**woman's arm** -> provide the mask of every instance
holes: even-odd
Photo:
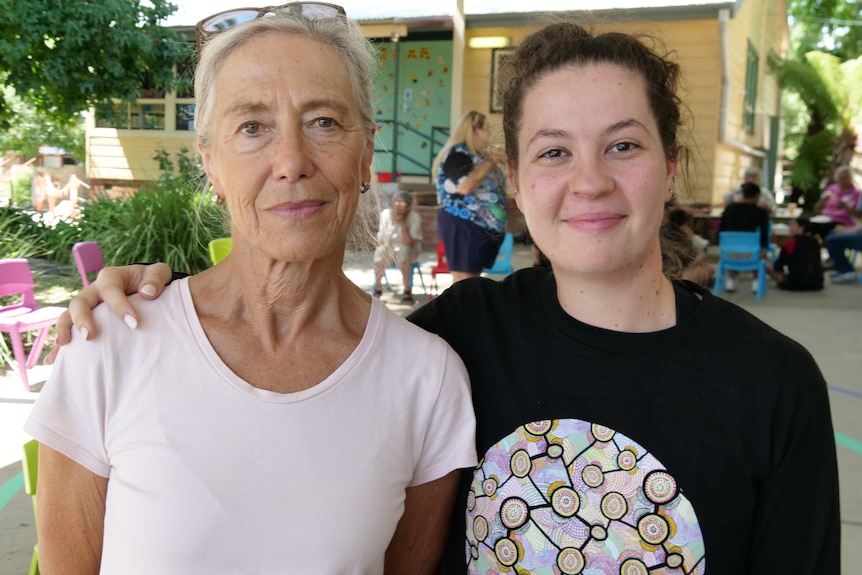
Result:
[[[404,512],[398,524],[385,556],[384,575],[398,575],[406,573],[419,575],[435,573],[447,538],[461,471],[455,470],[441,478],[418,486],[407,488]]]
[[[471,171],[464,180],[459,183],[456,189],[459,194],[466,195],[472,193],[476,188],[480,186],[491,171],[496,168],[496,163],[489,157],[477,168]]]
[[[105,502],[108,479],[97,475],[55,450],[41,444],[39,450],[39,468],[37,510],[39,553],[39,569],[42,574],[82,575],[99,573],[104,530]]]

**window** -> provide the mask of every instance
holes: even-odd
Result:
[[[175,108],[176,110],[176,130],[181,131],[195,131],[194,120],[194,114],[195,106],[193,100],[188,100],[181,102],[178,101]]]
[[[745,89],[743,113],[743,127],[748,133],[753,133],[755,129],[755,117],[757,98],[758,77],[759,65],[759,55],[755,46],[749,41],[748,46],[746,72]]]
[[[106,127],[120,129],[149,130],[165,130],[165,103],[153,103],[139,102],[134,104],[118,103],[113,106],[112,110],[102,110],[97,113],[96,122],[96,127]]]

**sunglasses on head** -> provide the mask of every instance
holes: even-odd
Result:
[[[318,2],[292,2],[283,5],[258,8],[238,8],[217,13],[206,18],[197,23],[196,28],[198,51],[200,51],[202,38],[215,35],[248,22],[279,12],[287,12],[309,20],[322,20],[347,16],[343,7],[333,4]]]

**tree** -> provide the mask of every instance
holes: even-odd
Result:
[[[91,107],[108,110],[112,99],[131,102],[138,98],[140,89],[150,80],[157,90],[170,86],[174,79],[173,70],[190,45],[182,41],[173,30],[158,25],[177,8],[166,0],[0,0],[0,70],[5,70],[0,83],[13,87],[19,97],[30,104],[41,114],[59,124],[75,123],[79,118],[79,113]],[[0,95],[0,127],[7,127],[14,113],[4,95]]]
[[[28,159],[36,156],[40,146],[47,145],[62,148],[80,162],[84,158],[85,134],[82,124],[57,124],[35,110],[32,106],[18,98],[13,87],[0,87],[0,98],[4,99],[15,121],[10,123],[7,129],[0,132],[0,151],[8,150],[18,152]]]
[[[802,59],[783,59],[772,57],[769,62],[771,71],[776,74],[781,87],[798,95],[807,113],[807,120],[801,133],[787,132],[788,150],[796,150],[791,178],[795,201],[799,195],[804,195],[807,203],[814,203],[819,198],[821,182],[825,179],[829,183],[836,167],[851,162],[857,137],[854,126],[859,122],[862,111],[862,57],[842,63],[838,56],[818,51],[807,52]]]
[[[862,54],[862,4],[857,0],[788,0],[788,13],[800,35],[795,43],[796,52],[799,57],[812,50],[828,51],[843,61],[853,59]]]

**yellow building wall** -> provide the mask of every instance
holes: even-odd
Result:
[[[157,150],[164,149],[170,154],[175,163],[176,154],[184,147],[188,149],[190,155],[194,154],[194,132],[185,131],[135,130],[120,130],[112,128],[92,128],[87,135],[87,171],[89,180],[112,181],[144,181],[157,179],[160,173],[154,156]]]
[[[780,115],[780,89],[774,76],[769,73],[767,62],[770,53],[786,54],[789,44],[786,16],[786,2],[782,0],[745,1],[739,13],[729,21],[727,31],[730,83],[726,119],[726,141],[717,143],[715,162],[716,170],[713,189],[713,203],[720,204],[724,192],[740,183],[744,169],[752,165],[763,167],[770,142],[769,118]],[[743,124],[747,58],[749,40],[757,50],[759,57],[755,128],[754,134],[745,130]],[[764,182],[765,187],[773,190],[779,182]]]

